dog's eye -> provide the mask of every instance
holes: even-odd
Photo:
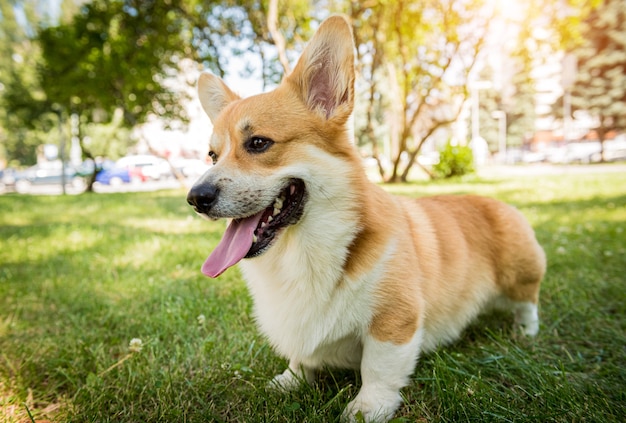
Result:
[[[214,152],[209,150],[208,155],[211,160],[213,165],[215,165],[217,161],[217,154]]]
[[[275,142],[268,138],[255,136],[248,139],[245,145],[246,150],[251,153],[260,153],[265,151]]]

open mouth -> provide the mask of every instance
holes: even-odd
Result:
[[[258,256],[267,250],[279,232],[287,226],[297,223],[303,214],[306,197],[305,183],[299,179],[292,179],[281,191],[277,198],[265,209],[249,217],[232,220],[226,230],[220,242],[202,266],[202,272],[207,276],[216,277],[244,258],[250,258]]]
[[[304,207],[306,192],[304,182],[299,179],[293,179],[274,201],[262,214],[253,235],[252,244],[244,258],[250,258],[255,257],[261,254],[270,246],[276,235],[282,228],[297,223],[302,215]]]

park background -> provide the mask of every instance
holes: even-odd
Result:
[[[202,115],[193,89],[199,71],[208,70],[221,76],[242,96],[273,88],[293,63],[322,18],[338,11],[351,17],[357,48],[357,108],[354,115],[354,136],[370,176],[392,192],[416,197],[444,193],[474,193],[492,196],[515,205],[531,220],[550,262],[542,291],[540,335],[530,341],[513,332],[509,316],[498,314],[483,317],[455,344],[421,359],[397,416],[398,421],[623,421],[626,414],[625,226],[626,202],[624,130],[626,123],[626,5],[623,0],[469,1],[205,1],[199,0],[125,1],[1,1],[0,6],[0,169],[12,177],[33,168],[76,166],[92,161],[150,155],[166,161],[175,173],[177,159],[205,161],[210,122]],[[265,384],[286,365],[255,330],[249,297],[237,268],[214,281],[201,276],[199,267],[224,230],[223,223],[201,221],[185,203],[185,188],[194,178],[180,178],[166,190],[152,180],[108,190],[89,183],[65,196],[24,195],[7,188],[0,198],[0,421],[298,421],[333,422],[357,391],[359,375],[353,372],[328,371],[317,385],[287,396],[264,391]],[[438,174],[438,164],[461,164],[461,175]]]
[[[357,89],[354,134],[357,145],[380,180],[406,182],[416,170],[429,176],[446,144],[472,147],[476,164],[583,163],[626,159],[626,37],[624,0],[567,0],[521,1],[473,0],[362,2],[336,1],[213,1],[191,0],[135,1],[28,0],[2,2],[0,17],[0,168],[19,169],[60,159],[78,167],[83,160],[115,160],[130,153],[151,153],[166,159],[206,159],[210,123],[201,111],[193,89],[199,72],[207,70],[225,78],[235,91],[245,96],[273,88],[294,63],[303,46],[323,18],[337,11],[351,17],[357,49]]]

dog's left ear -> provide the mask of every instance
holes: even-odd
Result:
[[[350,24],[346,18],[338,15],[326,19],[321,25],[305,49],[293,72],[287,77],[287,81],[295,84],[303,100],[309,109],[319,114],[327,120],[336,119],[347,120],[352,112],[354,101],[354,42]]]
[[[222,79],[214,75],[207,72],[200,74],[197,85],[199,99],[203,108],[213,123],[221,111],[227,104],[240,98],[238,95],[231,91]]]

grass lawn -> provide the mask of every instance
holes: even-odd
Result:
[[[350,371],[324,371],[318,384],[287,395],[264,391],[265,384],[286,366],[285,360],[275,355],[256,329],[251,314],[251,302],[237,268],[228,271],[215,281],[200,275],[200,266],[223,232],[224,222],[210,223],[195,216],[185,202],[185,191],[56,197],[0,195],[0,422],[58,421],[63,422],[333,422],[358,390],[359,375]],[[626,422],[626,173],[599,172],[591,174],[509,177],[392,186],[389,190],[411,196],[467,192],[493,196],[518,206],[531,221],[548,256],[549,266],[542,290],[540,309],[542,324],[537,339],[521,338],[511,328],[512,319],[506,314],[487,315],[471,326],[457,343],[421,358],[410,386],[403,390],[404,402],[396,421],[479,422]]]

